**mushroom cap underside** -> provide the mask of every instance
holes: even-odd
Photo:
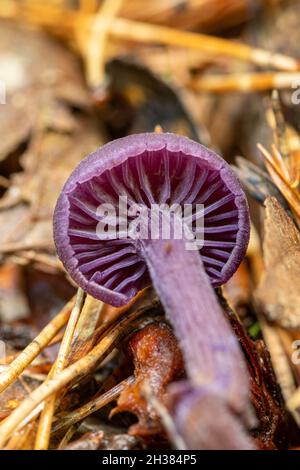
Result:
[[[203,245],[200,252],[204,266],[213,286],[218,286],[226,282],[236,270],[245,254],[249,237],[249,220],[247,200],[233,171],[225,161],[211,150],[185,137],[170,134],[147,133],[128,136],[108,143],[84,159],[72,173],[66,183],[57,202],[54,217],[54,237],[58,254],[66,269],[77,284],[94,297],[116,306],[125,305],[141,289],[151,283],[146,264],[140,252],[139,243],[125,230],[135,218],[131,213],[125,220],[120,211],[120,197],[124,198],[122,210],[137,205],[145,209],[145,214],[151,214],[154,206],[175,207],[183,208],[180,216],[185,222],[189,220],[193,232],[203,236]],[[99,232],[99,227],[103,229],[103,215],[107,208],[115,209],[115,216],[111,220],[115,229],[109,235],[105,232]],[[189,206],[193,208],[186,219],[184,209]],[[110,215],[105,220],[110,224]]]

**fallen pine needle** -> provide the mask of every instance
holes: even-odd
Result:
[[[95,331],[99,321],[100,316],[105,304],[89,295],[87,295],[79,318],[75,329],[71,344],[69,349],[65,366],[66,367],[82,357],[91,350],[94,345],[96,340],[95,335]],[[106,330],[109,328],[106,324]]]
[[[240,92],[245,93],[263,91],[275,89],[292,89],[295,85],[300,83],[300,73],[296,72],[292,73],[286,72],[259,72],[257,73],[223,74],[208,74],[202,77],[197,78],[191,82],[192,89],[198,91],[218,93],[233,92]]]
[[[86,60],[87,80],[90,87],[95,88],[103,83],[105,74],[105,50],[107,39],[112,22],[114,18],[120,10],[124,0],[105,0],[101,5],[98,11],[94,17],[94,19],[90,29],[90,36],[86,50]]]
[[[299,61],[294,58],[262,49],[220,38],[192,32],[188,32],[175,29],[169,27],[165,27],[118,18],[115,18],[111,25],[110,33],[115,37],[126,40],[132,40],[137,42],[150,43],[159,43],[174,46],[200,50],[215,55],[232,57],[238,59],[254,63],[261,66],[272,67],[282,70],[291,71],[296,71],[300,69]]]
[[[165,27],[121,18],[113,18],[108,33],[113,37],[125,40],[151,44],[156,43],[190,49],[194,49],[214,55],[231,57],[265,67],[270,67],[291,72],[300,70],[300,64],[298,60],[292,57],[258,48],[254,48],[248,45],[213,36],[184,31],[169,27]],[[85,13],[84,9],[78,11],[59,7],[43,2],[23,5],[13,0],[6,0],[6,8],[0,6],[0,16],[7,18],[19,18],[27,22],[44,28],[63,39],[76,43],[83,55],[86,48],[86,39],[89,35],[95,15]],[[102,28],[107,28],[102,22]]]
[[[69,442],[72,438],[74,434],[77,430],[77,426],[74,425],[69,428],[66,433],[63,437],[57,448],[57,450],[62,450]]]
[[[8,367],[0,374],[0,393],[2,392],[21,375],[21,374],[41,352],[51,341],[68,320],[73,305],[75,301],[75,296],[66,304],[59,314],[51,320],[31,343],[20,353],[16,359],[12,361]]]
[[[146,381],[143,385],[142,390],[148,402],[155,410],[157,414],[160,418],[163,424],[166,431],[167,431],[170,438],[174,445],[177,450],[186,450],[187,448],[185,443],[182,438],[178,433],[175,426],[172,418],[164,404],[154,395],[149,385]]]
[[[0,426],[0,448],[4,446],[11,434],[27,417],[39,404],[75,379],[79,379],[92,371],[97,366],[100,361],[104,359],[111,350],[117,340],[127,333],[127,328],[131,322],[144,312],[142,309],[134,312],[123,319],[114,327],[106,335],[86,356],[74,363],[64,370],[56,377],[46,381],[31,393],[3,422]]]
[[[59,350],[57,359],[48,376],[47,381],[50,378],[54,378],[61,373],[65,366],[67,356],[77,323],[81,312],[85,297],[85,294],[83,290],[79,288],[76,297],[76,301],[71,313]],[[48,449],[50,437],[50,433],[54,411],[55,411],[56,394],[53,394],[45,404],[41,414],[36,437],[35,446],[35,450],[44,450]]]
[[[293,212],[298,219],[300,219],[300,196],[298,188],[292,187],[291,182],[287,180],[285,174],[279,165],[278,155],[276,152],[274,157],[274,147],[272,156],[260,143],[257,146],[261,152],[264,158],[266,167],[271,177],[275,184],[286,199],[290,205]]]
[[[125,388],[134,381],[134,377],[132,375],[126,379],[118,384],[114,387],[101,395],[91,400],[78,409],[70,413],[65,417],[60,420],[54,424],[53,429],[53,434],[59,430],[68,426],[71,426],[82,420],[91,414],[107,405],[107,404],[116,399]]]

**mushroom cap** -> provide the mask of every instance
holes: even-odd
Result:
[[[199,250],[204,266],[213,286],[217,287],[227,281],[236,270],[245,254],[249,238],[249,215],[247,201],[239,182],[230,166],[214,152],[188,138],[168,133],[147,133],[128,136],[112,141],[85,158],[73,171],[64,186],[56,205],[54,216],[54,238],[58,254],[67,271],[76,283],[92,296],[105,302],[117,306],[125,305],[143,288],[151,283],[145,260],[141,255],[138,240],[129,237],[112,239],[106,236],[99,236],[97,229],[98,223],[102,220],[97,208],[102,204],[111,204],[118,212],[119,196],[127,196],[130,203],[134,202],[149,208],[153,203],[180,204],[204,204],[204,246]]]

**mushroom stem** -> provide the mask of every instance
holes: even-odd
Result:
[[[198,251],[190,251],[186,249],[185,240],[158,240],[141,240],[143,254],[155,288],[161,299],[167,315],[173,326],[184,356],[188,380],[187,384],[175,385],[173,392],[173,419],[188,448],[237,449],[254,449],[253,443],[243,429],[242,422],[249,425],[251,421],[247,374],[239,344],[226,319],[205,270]],[[198,426],[199,420],[194,431],[191,430],[191,413],[202,416],[204,429]],[[222,416],[221,420],[215,420],[216,414]]]
[[[248,398],[248,392],[247,373],[240,348],[237,340],[229,325],[219,304],[214,290],[206,273],[198,251],[190,251],[186,249],[185,240],[149,240],[141,240],[143,255],[147,264],[155,288],[161,299],[167,315],[173,326],[184,355],[188,379],[193,385],[203,387],[216,386],[228,403],[239,412],[244,408]]]

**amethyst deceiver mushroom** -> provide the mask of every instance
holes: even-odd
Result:
[[[184,355],[188,381],[186,385],[179,385],[174,394],[176,405],[174,413],[175,422],[187,441],[192,442],[185,430],[187,410],[191,411],[190,403],[199,408],[205,403],[205,411],[211,405],[211,419],[204,423],[204,437],[199,436],[199,448],[204,448],[207,435],[216,436],[215,445],[223,440],[225,448],[253,448],[243,428],[248,419],[248,376],[239,345],[223,313],[213,288],[222,285],[231,277],[244,257],[249,237],[249,216],[246,198],[234,173],[223,159],[203,146],[184,137],[171,134],[146,133],[125,137],[107,144],[83,160],[69,177],[57,202],[54,217],[54,237],[58,254],[66,269],[77,284],[95,298],[116,306],[125,305],[143,288],[152,282],[164,306],[167,315],[173,326]],[[189,230],[178,240],[172,230],[167,240],[160,229],[169,210],[158,210],[159,237],[143,236],[151,224],[152,208],[155,204],[159,206],[176,204],[181,206],[203,207],[200,214],[192,210],[187,220],[178,210],[169,219],[173,230],[179,218],[184,224],[188,220],[195,233],[204,231],[204,245],[199,249],[187,249]],[[131,213],[126,221],[120,211],[120,196],[127,198],[127,209],[137,203],[143,209],[139,213],[139,237],[123,230],[136,218]],[[98,207],[114,207],[118,216],[118,236],[99,231],[104,216]],[[200,215],[204,216],[204,226],[197,225]],[[107,217],[105,222],[109,225],[116,221]],[[218,412],[224,417],[218,426]],[[226,415],[230,433],[226,428]]]

